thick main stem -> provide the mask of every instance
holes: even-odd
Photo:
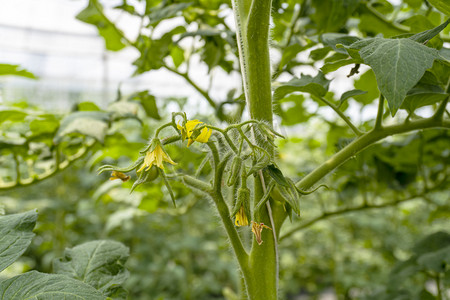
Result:
[[[246,95],[250,113],[250,117],[254,119],[267,121],[271,126],[273,117],[272,109],[271,88],[271,76],[268,37],[269,39],[269,28],[271,5],[271,0],[253,0],[247,22],[246,34],[244,43],[247,47],[245,56],[246,72],[246,85],[248,90]]]
[[[270,62],[268,38],[271,7],[271,0],[233,0],[233,7],[236,19],[238,43],[239,48],[241,72],[242,72],[244,90],[251,119],[266,121],[272,127],[273,116],[272,107]],[[277,300],[277,281],[278,277],[276,241],[271,231],[266,229],[262,233],[263,244],[259,245],[254,240],[250,256],[248,272],[243,271],[249,299],[256,300]],[[255,204],[264,196],[263,178],[255,177],[254,194]],[[264,223],[268,225],[272,224],[268,209],[262,209],[260,219],[255,221]],[[259,146],[266,148],[262,141]],[[268,152],[272,154],[273,150]]]

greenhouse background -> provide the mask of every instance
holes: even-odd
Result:
[[[449,216],[449,117],[448,102],[450,65],[450,27],[447,15],[433,5],[438,0],[281,0],[272,0],[270,39],[269,91],[260,103],[270,99],[272,120],[249,120],[251,113],[243,91],[234,18],[229,0],[13,0],[0,3],[0,64],[17,65],[37,76],[36,80],[6,73],[0,81],[0,236],[6,219],[19,216],[36,219],[29,228],[30,240],[17,260],[4,268],[0,258],[0,294],[6,281],[36,272],[50,276],[65,273],[75,251],[106,241],[123,256],[94,275],[100,278],[112,269],[117,271],[103,295],[131,300],[242,300],[247,292],[227,227],[238,236],[249,256],[262,248],[270,257],[271,219],[258,219],[267,202],[277,208],[281,231],[274,241],[277,288],[281,299],[296,300],[445,300],[450,299]],[[374,55],[378,60],[373,64],[351,56],[353,41],[371,41],[374,36],[378,42],[406,41],[414,46],[397,57],[403,64],[387,64],[393,56]],[[76,15],[99,2],[98,12],[131,41],[119,51],[106,50],[105,45],[118,36],[99,36],[100,25],[78,20]],[[381,77],[390,89],[394,80],[405,91],[399,103],[382,95],[376,65],[384,66]],[[435,36],[423,43],[411,40],[415,34],[433,29]],[[162,64],[146,65],[151,47],[156,51]],[[215,195],[221,195],[229,212],[216,211]],[[251,262],[256,268],[267,262],[259,257]],[[158,42],[168,33],[169,45]],[[142,47],[136,41],[147,38],[149,43]],[[136,18],[128,4],[143,15]],[[145,3],[150,3],[151,11],[143,13]],[[244,186],[249,188],[248,198],[241,192]],[[258,238],[258,227],[264,236],[262,244]],[[253,205],[249,212],[241,200]],[[408,55],[420,57],[407,62]],[[84,281],[96,288],[96,282]]]
[[[3,63],[16,64],[32,72],[39,77],[39,82],[16,77],[0,78],[2,99],[27,99],[31,102],[47,108],[66,110],[71,104],[83,101],[93,101],[103,107],[116,98],[118,87],[124,95],[148,88],[158,97],[164,98],[173,97],[189,97],[188,108],[195,113],[209,108],[199,101],[200,96],[181,78],[165,70],[161,70],[132,78],[135,68],[131,63],[139,56],[135,49],[127,48],[118,52],[105,51],[104,41],[98,34],[96,28],[77,20],[76,15],[86,6],[86,1],[33,0],[3,1],[0,11],[0,56]],[[229,88],[239,83],[239,76],[229,77],[219,71],[215,75],[213,95],[224,97]],[[118,21],[125,34],[134,35],[139,24],[133,18],[116,14],[110,9],[111,13]],[[203,66],[197,65],[192,68],[192,73],[201,87],[208,87],[207,69]],[[109,1],[107,7],[111,8],[121,1]],[[171,27],[177,24],[177,20],[169,20],[167,26]]]

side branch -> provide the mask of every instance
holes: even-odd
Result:
[[[201,88],[191,79],[187,73],[183,73],[174,68],[171,67],[164,64],[163,66],[168,70],[182,77],[198,92],[205,98],[212,108],[216,109],[217,105],[214,101],[210,96],[207,91],[206,91]]]
[[[222,181],[224,172],[229,156],[225,155],[224,159],[220,162],[217,149],[213,142],[208,142],[207,144],[211,150],[215,168],[213,184],[213,188],[209,193],[215,204],[225,229],[241,268],[244,273],[248,271],[249,267],[248,260],[249,262],[249,256],[243,245],[240,237],[231,219],[229,209],[223,197],[221,189]]]
[[[377,114],[375,126],[374,128],[377,129],[381,129],[382,127],[382,122],[384,110],[384,101],[385,99],[383,95],[381,94],[380,93],[378,109]]]
[[[82,148],[75,154],[69,157],[64,162],[59,162],[59,153],[56,154],[56,161],[55,166],[53,169],[43,173],[39,175],[36,174],[30,177],[25,179],[21,179],[20,170],[16,178],[18,179],[13,182],[9,183],[9,182],[6,183],[0,182],[0,191],[8,190],[19,187],[23,187],[31,185],[37,183],[53,176],[69,167],[71,164],[81,158],[88,153],[89,150],[94,146],[96,142],[94,141]],[[18,163],[17,158],[15,163]],[[18,165],[15,166],[18,168]]]
[[[340,109],[330,102],[324,98],[322,97],[317,98],[319,99],[335,111],[346,123],[357,136],[359,136],[363,135],[363,132],[362,132],[351,122],[349,118],[345,116],[345,115]]]
[[[401,203],[418,199],[424,195],[415,195],[408,198],[390,202],[376,205],[370,205],[366,204],[354,207],[351,207],[331,212],[325,212],[321,215],[301,224],[299,224],[282,235],[279,240],[281,241],[299,231],[309,227],[318,222],[336,216],[352,212],[371,209],[376,209],[399,205]]]
[[[431,128],[445,128],[450,129],[450,120],[437,119],[434,117],[420,120],[397,125],[387,126],[379,130],[375,129],[369,132],[364,134],[356,139],[354,141],[338,152],[298,182],[295,185],[302,190],[307,190],[333,170],[358,153],[369,146],[389,136],[408,132],[416,130]]]

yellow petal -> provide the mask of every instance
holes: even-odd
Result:
[[[194,129],[198,124],[200,124],[204,123],[198,120],[189,120],[191,121],[187,121],[185,126],[186,128],[187,137],[189,138],[192,134],[192,132]]]
[[[151,170],[150,169],[155,163],[155,155],[153,150],[152,152],[148,153],[148,158],[146,162],[146,167],[145,171]]]
[[[137,172],[141,172],[146,166],[144,162],[139,169],[138,168]]]
[[[164,152],[163,155],[163,160],[173,165],[174,165],[178,164],[176,163],[169,157],[167,153]]]
[[[195,140],[199,142],[204,143],[208,142],[209,139],[212,133],[212,130],[207,128],[203,128],[200,134]]]
[[[154,153],[156,164],[159,168],[164,169],[164,167],[162,163],[163,161],[163,155],[164,153],[162,149],[159,145],[157,145],[153,153]]]
[[[248,226],[248,220],[243,206],[241,206],[238,212],[235,217],[235,225],[238,226]]]

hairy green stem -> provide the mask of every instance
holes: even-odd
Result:
[[[79,150],[77,153],[69,157],[64,161],[60,163],[58,159],[53,170],[43,173],[39,175],[35,175],[28,178],[17,181],[4,183],[0,181],[0,191],[9,190],[14,188],[28,186],[37,183],[53,176],[57,174],[61,171],[69,167],[73,163],[87,154],[90,149],[96,144],[96,140],[91,142],[87,143],[87,145]],[[58,154],[57,158],[59,158]]]
[[[244,45],[245,54],[244,58],[246,71],[247,89],[246,99],[249,106],[250,115],[252,119],[260,120],[264,120],[272,124],[273,113],[272,112],[271,85],[271,81],[270,62],[268,37],[269,39],[269,27],[271,7],[271,0],[253,0],[250,10],[247,22],[246,35]]]
[[[340,109],[330,102],[324,98],[323,97],[319,97],[319,99],[335,111],[345,122],[357,136],[361,136],[363,133],[351,122],[349,118],[345,116],[345,115]]]
[[[333,217],[352,212],[364,210],[384,208],[397,205],[401,203],[410,201],[418,199],[424,195],[415,195],[410,197],[403,199],[381,204],[375,205],[364,204],[359,206],[342,209],[330,212],[325,212],[318,216],[304,223],[295,226],[286,232],[281,236],[279,240],[281,241],[285,239],[299,231],[309,227],[318,222]]]
[[[438,127],[445,128],[450,128],[450,121],[446,120],[438,119],[434,117],[406,123],[383,127],[382,129],[375,129],[361,136],[355,140],[322,164],[302,179],[295,185],[302,190],[307,190],[333,170],[358,153],[367,147],[389,136],[397,134],[404,133],[416,130]]]
[[[240,237],[231,219],[229,209],[222,195],[221,188],[224,170],[230,156],[225,156],[223,160],[219,162],[218,150],[213,142],[208,142],[207,144],[211,150],[215,167],[213,186],[213,190],[209,193],[215,204],[220,216],[222,222],[224,226],[237,259],[242,272],[243,272],[244,276],[249,273],[248,254],[244,248]]]
[[[204,90],[200,87],[191,79],[187,73],[183,73],[174,68],[171,67],[164,64],[163,67],[172,72],[182,77],[198,92],[205,98],[212,108],[217,109],[217,105],[214,101],[210,96],[207,91]]]
[[[385,99],[383,95],[381,94],[380,93],[378,109],[377,114],[375,126],[374,128],[377,129],[381,129],[382,127],[382,122],[384,110],[384,101]]]
[[[271,0],[232,0],[234,13],[236,18],[238,45],[240,57],[240,62],[245,96],[251,119],[266,121],[271,127],[273,118],[271,88],[271,79],[268,38],[271,7]],[[262,244],[258,245],[254,239],[249,261],[249,271],[243,270],[249,300],[277,300],[277,286],[278,274],[277,265],[276,242],[270,230],[266,229],[262,231]],[[264,195],[265,183],[257,176],[255,180],[253,197],[256,204]],[[270,213],[266,208],[261,211],[259,223],[272,224]],[[260,147],[266,147],[260,142]]]

